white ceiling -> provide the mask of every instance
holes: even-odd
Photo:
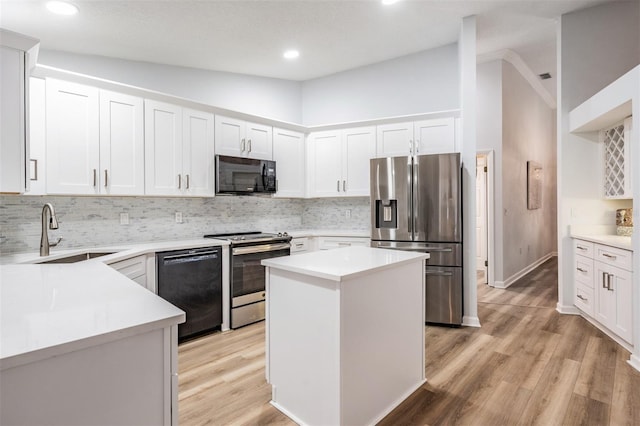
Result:
[[[45,8],[44,1],[0,0],[0,27],[41,39],[41,49],[63,51],[302,81],[452,43],[457,40],[461,17],[477,14],[478,55],[510,48],[518,53],[536,74],[548,72],[555,76],[555,53],[556,21],[561,14],[613,0],[443,0],[405,0],[390,6],[383,6],[380,0],[273,0],[251,1],[188,0],[124,1],[74,0],[81,12],[73,17],[52,15]],[[296,61],[282,59],[283,50],[295,47],[302,54]],[[542,82],[555,98],[555,79]]]

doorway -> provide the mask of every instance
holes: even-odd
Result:
[[[493,152],[479,152],[476,157],[476,269],[478,284],[493,286],[494,277],[492,249],[493,245],[493,158]]]

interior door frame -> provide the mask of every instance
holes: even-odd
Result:
[[[487,190],[486,194],[487,200],[486,204],[487,212],[487,261],[488,265],[487,284],[492,287],[495,287],[495,208],[494,204],[495,200],[495,154],[493,150],[480,150],[482,151],[477,151],[476,156],[481,155],[486,157],[487,165]]]

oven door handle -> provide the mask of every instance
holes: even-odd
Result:
[[[290,243],[279,243],[275,244],[268,244],[249,246],[240,247],[232,248],[232,254],[233,256],[273,251],[281,250],[286,249],[290,249]]]

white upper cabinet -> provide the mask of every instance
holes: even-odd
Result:
[[[453,116],[448,118],[426,120],[424,121],[414,122],[415,155],[449,153],[454,152],[455,148],[455,122]]]
[[[181,195],[183,182],[182,171],[182,108],[175,105],[149,100],[145,100],[145,193],[149,195]]]
[[[375,127],[364,127],[362,128],[317,132],[309,135],[308,144],[308,167],[309,189],[308,193],[310,197],[369,196],[369,163],[375,152]]]
[[[213,166],[214,154],[213,132],[214,119],[212,114],[194,110],[184,109],[178,106],[150,100],[145,100],[145,179],[146,195],[185,196],[214,196]]]
[[[214,118],[213,114],[186,108],[183,111],[183,174],[185,179],[183,189],[184,195],[199,196],[213,196],[215,191],[214,184]]]
[[[29,141],[30,147],[29,152],[30,184],[27,193],[30,195],[46,195],[46,125],[46,84],[44,79],[36,78],[31,77],[29,85]]]
[[[117,195],[139,195],[144,194],[144,116],[143,102],[141,98],[108,91],[100,91],[100,192],[104,194]]]
[[[46,80],[46,122],[47,156],[47,192],[53,194],[65,194],[92,195],[100,193],[99,178],[99,90],[93,87],[51,79]]]
[[[361,127],[363,128],[347,129],[342,131],[343,150],[342,157],[342,191],[342,195],[351,196],[370,196],[370,159],[375,157],[376,142],[375,144],[376,132],[375,127]]]
[[[46,79],[46,176],[46,192],[53,194],[94,195],[144,195],[144,157],[143,100],[139,98],[118,93],[101,90],[93,87],[52,79]]]
[[[273,154],[273,149],[272,128],[268,126],[222,116],[216,115],[215,120],[215,150],[218,155],[224,155],[259,159],[272,160]]]
[[[0,28],[0,178],[0,193],[22,193],[29,189],[30,180],[28,164],[29,154],[27,99],[29,81],[28,76],[30,69],[35,66],[38,47],[38,40],[9,31]]]
[[[387,124],[377,126],[377,157],[385,157],[432,154],[447,153],[455,152],[456,148],[455,141],[455,120],[452,116],[446,118],[425,120],[421,121]]]
[[[273,158],[276,162],[277,190],[275,197],[282,197],[301,198],[305,196],[305,142],[303,133],[276,128],[273,128]]]

